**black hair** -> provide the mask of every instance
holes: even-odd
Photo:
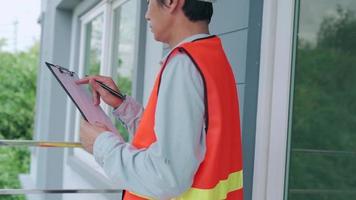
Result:
[[[188,19],[194,22],[199,21],[206,21],[209,23],[210,23],[213,13],[213,7],[212,3],[208,2],[201,1],[197,0],[185,0],[185,4],[183,6],[183,11]],[[156,1],[160,4],[159,5],[163,6],[167,5],[165,3],[166,0],[158,0]]]

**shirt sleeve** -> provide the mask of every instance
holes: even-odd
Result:
[[[127,96],[120,106],[113,111],[113,115],[119,120],[120,120],[127,130],[128,130],[129,134],[133,136],[138,126],[142,116],[142,114],[144,110],[141,104],[136,101],[136,100],[129,96]]]
[[[145,149],[137,149],[129,143],[125,143],[112,133],[106,132],[100,135],[96,140],[94,146],[94,155],[96,160],[103,168],[109,178],[120,187],[131,191],[137,194],[157,199],[166,199],[178,196],[191,187],[196,172],[200,164],[204,158],[206,149],[205,144],[204,87],[201,75],[187,55],[181,54],[174,57],[168,64],[162,75],[155,116],[155,130],[157,141]]]

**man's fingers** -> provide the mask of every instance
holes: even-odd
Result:
[[[96,82],[95,81],[95,77],[97,76],[89,76],[82,79],[80,79],[74,82],[77,84],[89,84],[91,85],[93,98],[94,105],[99,105],[100,103],[100,94],[98,94],[98,86]]]
[[[106,80],[110,77],[106,77],[97,75],[95,76],[87,76],[81,79],[75,81],[76,84],[87,84],[91,83],[92,80],[98,80],[103,82],[104,81],[108,81]]]
[[[115,89],[118,90],[117,86],[116,85],[112,79],[111,77],[96,75],[94,76],[88,76],[84,78],[80,79],[76,81],[75,80],[76,84],[90,84],[94,89],[100,93],[103,91],[98,91],[100,88],[96,81],[99,81],[105,84],[111,88],[115,90]]]
[[[97,75],[95,76],[88,76],[82,79],[76,81],[77,84],[89,84],[91,87],[92,91],[93,104],[97,106],[98,105],[99,105],[101,100],[110,105],[113,106],[117,105],[117,97],[113,96],[109,91],[103,88],[98,82],[101,82],[113,90],[118,91],[120,90],[118,88],[112,79],[111,77]]]
[[[112,81],[111,77],[103,76],[102,76],[96,75],[98,76],[93,76],[93,79],[97,80],[104,83],[111,83]]]
[[[75,81],[76,84],[88,84],[91,78],[92,77],[86,77]]]
[[[103,76],[93,76],[92,78],[97,81],[99,81],[103,83],[112,89],[117,90],[118,90],[118,88],[114,81],[113,81],[111,77]]]

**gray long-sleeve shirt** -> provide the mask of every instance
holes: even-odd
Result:
[[[191,187],[196,172],[205,155],[205,124],[204,85],[200,74],[188,56],[184,54],[179,54],[171,59],[167,65],[162,75],[160,90],[158,97],[155,116],[155,130],[157,141],[145,149],[137,149],[130,144],[123,141],[113,133],[105,132],[96,139],[94,146],[94,155],[97,162],[101,165],[108,176],[120,188],[127,189],[140,195],[151,197],[157,199],[168,199],[172,197],[178,196]],[[143,111],[142,106],[129,96],[119,108],[113,112],[126,126],[130,134],[134,134],[141,118]],[[181,42],[182,43],[209,36],[205,34],[199,34],[188,38]]]

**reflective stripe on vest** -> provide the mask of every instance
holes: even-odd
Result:
[[[226,180],[220,180],[219,182],[214,188],[208,189],[191,188],[180,197],[172,199],[175,200],[192,200],[196,199],[207,200],[217,200],[226,199],[228,193],[232,192],[236,190],[242,189],[243,183],[243,174],[242,169],[241,171],[235,172],[230,174]]]
[[[241,189],[242,189],[243,183],[243,173],[242,171],[238,171],[230,174],[227,179],[219,181],[219,182],[214,188],[208,189],[191,188],[181,196],[176,198],[170,199],[173,200],[217,200],[226,199],[228,193]],[[136,198],[138,199],[142,199],[153,200],[152,198],[133,193],[131,192],[133,194],[140,198]]]

